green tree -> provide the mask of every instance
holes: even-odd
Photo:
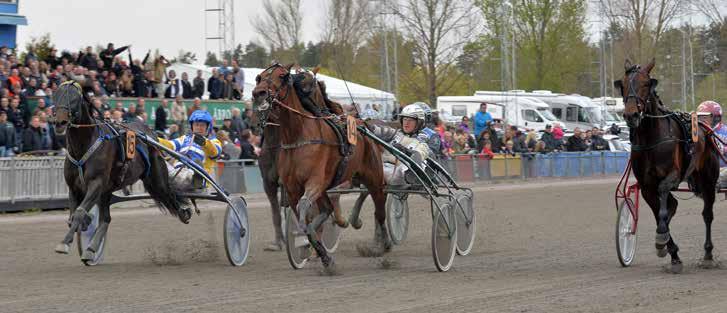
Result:
[[[32,37],[30,41],[25,46],[26,51],[33,51],[36,56],[39,60],[44,60],[50,55],[50,51],[56,46],[51,42],[51,38],[49,32],[39,37]],[[24,60],[26,53],[21,54],[21,59]]]
[[[270,58],[265,48],[253,42],[249,42],[245,47],[244,52],[240,65],[244,67],[251,67],[264,68],[268,66],[270,62]]]
[[[305,49],[302,54],[300,61],[301,65],[308,67],[313,67],[317,66],[321,64],[321,49],[322,43],[313,44],[313,42],[308,42]]]
[[[222,65],[221,64],[220,60],[218,59],[216,54],[211,52],[207,52],[206,58],[204,64],[210,67],[214,67]]]

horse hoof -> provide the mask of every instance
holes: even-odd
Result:
[[[68,254],[70,249],[69,245],[64,243],[58,243],[55,248],[55,252],[61,254]]]
[[[87,249],[88,250],[85,250],[81,258],[82,261],[89,261],[94,260],[95,256],[95,253]]]
[[[714,261],[716,260],[710,259],[705,259],[701,261],[700,260],[699,266],[700,268],[705,269],[712,269],[719,268],[720,266],[719,262]]]
[[[344,221],[333,223],[339,227],[344,229],[349,227],[349,222],[344,220]]]
[[[321,259],[323,267],[320,271],[321,275],[328,276],[335,276],[340,274],[338,271],[337,267],[333,258],[333,257],[329,256],[324,259],[324,258]]]
[[[660,258],[662,258],[666,256],[667,255],[667,251],[666,247],[664,247],[660,249],[657,249],[657,256]]]
[[[681,273],[683,269],[683,265],[682,262],[678,262],[674,263],[674,261],[671,265],[671,270],[670,268],[671,273],[675,274],[679,274]]]
[[[190,209],[184,209],[179,212],[178,216],[181,222],[185,224],[189,224],[192,214]]]
[[[667,231],[666,233],[657,233],[655,237],[655,241],[656,245],[662,246],[667,244],[670,239],[670,235]]]
[[[350,222],[351,226],[355,229],[358,230],[362,228],[363,224],[361,219],[356,219],[358,220],[352,221]]]

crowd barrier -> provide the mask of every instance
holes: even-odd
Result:
[[[540,177],[585,177],[618,174],[623,172],[629,157],[629,152],[562,152],[564,153],[542,154],[497,155],[492,159],[486,159],[479,155],[456,155],[442,163],[456,180],[463,183],[504,179],[524,179]],[[63,176],[64,157],[0,158],[0,211],[15,211],[36,208],[61,208],[67,205],[67,189]],[[229,160],[219,161],[211,174],[228,192],[240,194],[263,192],[262,178],[257,163],[253,160]],[[144,192],[139,183],[131,188],[132,193]]]

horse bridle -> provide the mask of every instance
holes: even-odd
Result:
[[[104,124],[102,123],[79,124],[75,123],[80,117],[80,107],[75,110],[70,106],[70,100],[69,103],[65,103],[61,102],[55,105],[58,108],[65,109],[69,114],[70,118],[69,119],[68,127],[73,128],[95,127]],[[63,83],[59,86],[71,85],[76,92],[82,97],[82,101],[80,105],[87,105],[91,102],[87,95],[83,93],[82,87],[75,81],[70,80]],[[95,110],[97,109],[91,106],[90,110]],[[55,115],[51,118],[55,121]],[[102,113],[97,110],[98,114]]]
[[[273,104],[280,103],[286,99],[290,92],[290,86],[292,86],[292,82],[289,78],[289,72],[283,77],[280,78],[283,79],[283,84],[273,93],[270,87],[273,85],[272,74],[276,68],[285,68],[278,63],[274,63],[263,71],[269,74],[265,79],[267,86],[267,96],[262,106],[258,106],[255,110],[260,125],[263,129],[268,125],[278,126],[277,124],[269,123],[268,120],[271,113]],[[259,84],[262,78],[258,75],[256,79],[257,83]],[[285,89],[285,94],[281,97],[282,90]]]

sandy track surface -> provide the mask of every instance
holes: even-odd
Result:
[[[720,269],[707,270],[696,267],[701,256],[704,234],[700,200],[682,201],[671,230],[686,264],[682,275],[667,274],[663,269],[669,260],[656,258],[653,246],[654,223],[650,210],[642,208],[636,259],[632,268],[621,268],[616,258],[614,239],[615,208],[613,203],[614,179],[598,180],[476,186],[477,238],[471,255],[456,258],[454,268],[446,273],[438,273],[433,265],[430,246],[431,220],[427,201],[418,197],[410,197],[411,220],[408,239],[384,258],[390,267],[382,267],[382,259],[358,257],[355,246],[373,239],[373,217],[370,203],[363,209],[364,228],[358,231],[347,229],[335,257],[341,275],[329,277],[318,274],[321,267],[317,259],[302,270],[291,270],[284,252],[264,252],[262,247],[272,239],[268,205],[260,199],[250,201],[250,216],[253,234],[253,245],[247,265],[237,268],[229,266],[224,255],[222,233],[223,207],[204,203],[202,216],[194,216],[190,225],[184,225],[143,203],[137,203],[138,208],[113,210],[106,258],[102,265],[95,267],[82,266],[76,253],[66,256],[54,254],[53,248],[66,229],[64,212],[22,216],[12,215],[0,216],[0,312],[402,312],[727,312],[727,271]],[[727,244],[727,202],[717,202],[714,229],[714,240],[717,257]],[[350,197],[344,199],[344,208],[353,205]]]

